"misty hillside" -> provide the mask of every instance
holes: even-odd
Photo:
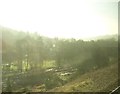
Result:
[[[113,34],[115,35],[107,35],[99,36],[88,38],[85,39],[87,40],[100,40],[113,39],[118,40],[118,34]]]
[[[111,36],[106,36],[107,39],[103,38],[98,40],[94,40],[86,41],[85,40],[72,38],[68,39],[55,38],[51,38],[35,33],[31,33],[20,31],[14,30],[7,28],[1,28],[0,31],[2,34],[2,84],[2,88],[3,92],[32,92],[61,91],[75,91],[73,92],[80,91],[109,91],[115,87],[116,87],[117,79],[117,74],[118,52],[118,40],[114,39],[115,35]]]
[[[118,34],[115,34],[111,35],[105,35],[93,37],[85,38],[86,41],[91,40],[102,40],[111,39],[118,40]],[[8,35],[10,35],[5,33],[9,33],[7,31],[11,32],[11,33],[16,36],[17,34],[23,33],[23,31],[18,31],[13,29],[0,26],[0,32],[3,31],[4,31],[2,35],[3,39],[5,34],[5,37],[7,35],[9,37]],[[37,33],[32,33],[35,35]],[[82,38],[80,38],[81,39],[82,41]],[[16,33],[16,31],[17,31],[17,32]],[[19,32],[20,33],[18,33],[18,32]],[[24,34],[23,35],[24,37]],[[40,34],[39,33],[39,35],[40,35]],[[14,37],[13,36],[13,38],[14,38]],[[83,39],[83,40],[84,40],[85,39]]]
[[[0,90],[4,94],[12,94],[16,93],[25,94],[31,94],[35,92],[39,94],[40,93],[58,93],[58,92],[62,94],[66,92],[74,94],[83,92],[83,94],[87,92],[89,94],[89,92],[96,94],[105,92],[107,94],[117,87],[120,79],[118,76],[118,65],[120,58],[118,54],[120,51],[120,34],[118,34],[118,20],[120,19],[118,16],[118,7],[120,3],[118,4],[117,0],[96,0],[94,3],[93,0],[0,0],[0,44],[1,62],[0,67],[2,75],[0,75],[1,79],[0,86],[2,83],[2,87]]]

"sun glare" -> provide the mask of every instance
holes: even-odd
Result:
[[[100,11],[98,10],[102,8],[99,5],[98,7],[94,6],[96,3],[90,3],[82,2],[78,0],[59,0],[61,1],[51,0],[52,1],[46,0],[42,1],[38,0],[17,0],[19,1],[13,0],[5,0],[0,2],[0,11],[2,15],[0,15],[0,25],[18,30],[20,30],[28,32],[37,32],[42,35],[50,37],[54,37],[71,38],[71,37],[76,38],[85,38],[92,37],[96,36],[109,34],[113,34],[117,33],[117,3],[116,6],[106,6],[110,4],[109,3],[107,4],[104,6],[102,7],[109,13],[105,13],[104,10]],[[115,17],[113,16],[112,11],[116,11]],[[102,5],[102,3],[97,3],[100,5]],[[115,10],[111,10],[112,7]],[[110,14],[111,12],[111,16]]]

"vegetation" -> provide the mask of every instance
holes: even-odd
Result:
[[[117,87],[118,82],[117,84],[118,79],[117,79],[118,77],[117,64],[111,64],[113,65],[100,69],[99,69],[96,71],[92,71],[83,75],[80,76],[79,74],[79,77],[71,82],[66,84],[66,85],[59,87],[53,89],[48,92],[108,92],[112,91],[115,87]]]
[[[80,85],[85,84],[89,84],[83,88],[77,88],[78,91],[96,91],[105,90],[109,84],[105,86],[101,85],[100,81],[102,77],[106,79],[102,79],[107,84],[107,80],[112,74],[108,73],[107,75],[107,71],[115,71],[114,76],[116,72],[117,69],[108,66],[114,66],[118,59],[118,40],[115,38],[100,39],[98,40],[85,41],[80,39],[79,40],[73,39],[68,39],[50,38],[42,36],[36,33],[26,33],[21,31],[17,31],[5,28],[0,28],[0,32],[2,32],[2,57],[3,87],[3,91],[6,92],[10,92],[8,91],[15,92],[32,92],[30,91],[37,92],[43,92],[48,91],[54,88],[64,86],[65,84],[65,87],[70,84],[71,80],[72,81],[76,82],[76,84],[70,85],[70,88],[66,91],[72,91],[70,90],[76,91],[76,87],[73,86],[74,85],[76,86],[77,82],[76,81],[77,76],[81,81],[83,80]],[[118,78],[114,78],[109,80],[110,84]],[[91,79],[87,79],[90,75],[94,75],[94,79],[90,78]],[[99,71],[97,72],[93,72],[97,70]],[[63,91],[61,88],[59,91]],[[88,89],[89,87],[93,89]],[[97,76],[101,77],[97,78]],[[87,77],[84,79],[82,78]],[[96,88],[94,87],[97,86]]]

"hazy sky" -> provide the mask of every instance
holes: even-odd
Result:
[[[42,35],[48,36],[51,37],[63,37],[68,38],[72,37],[77,38],[81,38],[92,37],[100,35],[112,34],[116,34],[118,31],[118,5],[117,0],[0,0],[0,25],[6,27],[8,27],[14,29],[32,32],[38,32]]]

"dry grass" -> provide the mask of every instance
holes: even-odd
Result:
[[[113,90],[116,86],[117,88],[118,74],[118,68],[117,64],[114,64],[109,66],[105,68],[104,68],[94,71],[92,71],[81,76],[75,80],[71,82],[66,84],[66,85],[59,87],[53,89],[48,92],[78,92],[76,91],[81,92],[98,92],[102,91],[103,92],[107,92]]]

